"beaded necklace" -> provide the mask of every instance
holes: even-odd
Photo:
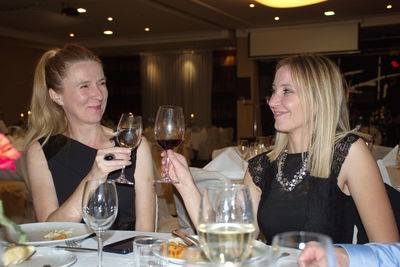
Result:
[[[302,162],[302,166],[299,171],[298,170],[292,179],[290,179],[290,180],[283,176],[283,169],[286,159],[288,152],[288,150],[284,150],[283,154],[279,157],[278,164],[278,170],[276,175],[276,179],[280,184],[285,191],[289,192],[293,190],[304,178],[307,173],[307,165],[308,157],[307,154]]]

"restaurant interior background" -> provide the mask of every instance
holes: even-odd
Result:
[[[273,120],[264,100],[271,86],[276,60],[286,55],[304,52],[319,52],[327,55],[338,63],[350,86],[350,99],[352,126],[362,123],[368,131],[372,128],[379,131],[381,145],[393,146],[399,141],[400,103],[400,5],[396,2],[367,0],[331,0],[311,6],[286,9],[270,8],[249,0],[137,0],[133,1],[55,0],[2,0],[0,4],[0,56],[1,60],[0,99],[1,118],[9,125],[25,123],[29,107],[34,67],[41,54],[47,49],[71,42],[82,44],[96,52],[102,58],[108,82],[109,98],[105,118],[116,122],[121,112],[132,111],[143,115],[145,127],[153,123],[157,107],[161,104],[180,105],[184,107],[187,124],[191,127],[230,127],[234,129],[233,145],[238,138],[273,134]],[[87,12],[80,14],[73,10],[79,7],[86,8]],[[325,16],[324,11],[335,10],[335,16]],[[103,30],[114,30],[114,35],[104,35]],[[107,21],[107,17],[113,17],[113,21]]]

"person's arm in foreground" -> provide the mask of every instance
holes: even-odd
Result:
[[[338,267],[353,267],[366,266],[377,267],[381,266],[390,267],[400,266],[400,243],[389,243],[385,244],[377,243],[371,243],[363,245],[342,244],[336,245],[340,247],[334,247],[334,251]],[[310,244],[306,246],[299,256],[298,261],[300,267],[313,266],[323,267],[327,266],[327,261],[325,252],[322,247]]]

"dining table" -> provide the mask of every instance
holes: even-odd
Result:
[[[147,236],[151,236],[166,240],[172,238],[172,234],[168,233],[151,232],[129,231],[110,230],[103,233],[104,245],[105,245],[119,241],[128,238],[141,235]],[[135,267],[134,258],[134,253],[123,254],[104,252],[103,255],[103,267]],[[77,260],[70,266],[75,267],[82,267],[95,266],[97,263],[97,251],[75,251],[71,253],[75,253]],[[97,248],[97,241],[96,237],[91,237],[83,240],[81,243],[81,248]],[[257,262],[245,266],[257,267],[268,266],[270,261],[269,258],[265,257]],[[286,266],[297,266],[296,262],[296,257],[292,256],[293,257],[286,257],[281,260],[285,260],[290,264]],[[184,266],[185,265],[169,262],[167,266],[174,267]],[[264,247],[269,249],[269,245]],[[267,249],[266,249],[265,253],[267,253]]]

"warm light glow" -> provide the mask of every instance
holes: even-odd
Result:
[[[326,0],[254,0],[259,3],[270,7],[279,8],[289,8],[298,7],[316,4],[318,3],[328,1]]]
[[[253,4],[249,4],[250,9],[251,8],[254,8],[256,6]]]
[[[146,27],[145,26],[144,31],[149,32],[150,30],[150,28],[149,27]]]
[[[69,36],[70,37],[75,37],[75,34],[74,33],[70,33]]]
[[[113,21],[113,17],[107,17],[108,22],[109,21]]]
[[[392,8],[392,4],[391,6],[390,4],[386,6],[387,9],[391,9]]]
[[[30,115],[33,113],[29,110],[28,112],[27,110],[27,114]]]
[[[77,8],[77,11],[80,13],[86,13],[86,9],[84,8]]]
[[[106,35],[112,35],[113,33],[113,31],[109,30],[105,30],[103,33]]]
[[[195,116],[195,114],[191,113],[190,116],[192,118],[196,117]]]
[[[275,22],[276,21],[280,20],[280,18],[281,17],[277,16],[275,17],[274,18]]]
[[[21,113],[20,116],[22,118],[25,116],[24,113]]]
[[[335,12],[333,11],[326,11],[324,12],[325,16],[330,16],[335,15]]]

